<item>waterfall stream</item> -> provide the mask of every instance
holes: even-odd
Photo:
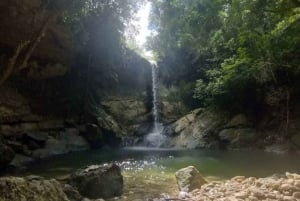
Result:
[[[157,72],[156,70],[157,66],[153,64],[152,67],[152,85],[153,103],[153,120],[154,118],[153,127],[153,132],[159,132],[159,122],[158,118],[159,113],[158,110],[158,99],[157,95],[158,91],[157,80]]]
[[[166,140],[166,136],[162,134],[163,128],[162,124],[159,121],[159,112],[158,107],[159,109],[158,92],[158,81],[157,66],[154,64],[152,64],[152,86],[153,100],[152,104],[153,110],[152,108],[153,120],[153,128],[152,132],[147,135],[146,134],[145,143],[147,146],[156,147],[161,147]]]

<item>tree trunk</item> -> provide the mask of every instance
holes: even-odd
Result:
[[[28,41],[22,42],[20,43],[16,49],[14,54],[9,60],[7,65],[1,73],[0,82],[0,86],[13,74],[15,70],[15,66],[19,57],[21,53],[30,43],[29,39]]]

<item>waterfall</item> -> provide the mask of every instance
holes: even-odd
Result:
[[[159,128],[158,115],[159,115],[158,110],[158,100],[157,95],[158,91],[157,84],[157,72],[156,70],[157,66],[153,64],[152,67],[152,86],[153,102],[153,120],[154,118],[153,127],[153,132],[159,132]]]
[[[158,107],[159,109],[158,92],[158,81],[157,66],[154,64],[152,64],[152,88],[153,100],[152,104],[153,124],[153,128],[152,132],[145,136],[145,144],[148,146],[157,147],[161,147],[164,143],[166,140],[166,136],[162,134],[163,128],[162,124],[159,121],[159,112]]]

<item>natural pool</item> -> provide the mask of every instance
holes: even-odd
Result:
[[[113,150],[107,149],[103,150],[80,152],[67,155],[54,157],[41,161],[33,166],[26,174],[35,174],[43,176],[47,178],[51,177],[61,179],[77,169],[88,165],[105,163],[110,162],[115,162],[122,167],[122,173],[124,177],[124,195],[117,200],[127,200],[131,201],[141,199],[159,197],[163,193],[174,196],[178,193],[174,174],[179,169],[191,165],[197,167],[202,174],[208,180],[223,180],[238,175],[261,177],[266,177],[275,174],[283,174],[288,171],[291,172],[300,173],[300,160],[299,155],[293,155],[268,153],[260,151],[221,151],[199,150],[179,150],[155,149],[139,147],[131,148]]]

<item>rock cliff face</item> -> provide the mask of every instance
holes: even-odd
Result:
[[[145,102],[142,98],[136,97],[108,97],[101,103],[105,109],[119,125],[119,128],[115,128],[120,130],[118,133],[129,135],[136,135],[142,127],[143,124],[152,123],[151,109],[150,112]]]
[[[150,81],[150,64],[131,50],[126,50],[126,68],[122,65],[122,72],[117,72],[119,85],[114,82],[114,87],[103,74],[113,74],[105,67],[96,65],[87,71],[85,67],[84,56],[79,59],[75,58],[79,53],[74,47],[74,39],[69,27],[58,18],[49,23],[47,30],[32,53],[28,61],[28,68],[21,70],[5,82],[0,84],[0,168],[7,166],[22,166],[35,160],[57,154],[61,154],[91,148],[100,148],[106,145],[111,146],[118,146],[124,136],[136,134],[144,123],[148,120],[148,110],[145,103],[146,92]],[[12,58],[19,46],[29,41],[34,41],[45,23],[48,17],[55,15],[54,10],[46,9],[43,0],[5,0],[0,2],[0,29],[6,31],[0,31],[0,79],[7,66],[8,61]],[[120,71],[119,66],[109,67]],[[26,52],[22,52],[21,57],[23,58]],[[132,77],[129,83],[127,77]],[[111,98],[111,92],[116,96]],[[139,93],[139,98],[135,95]]]
[[[99,148],[105,145],[115,146],[121,143],[121,138],[132,136],[136,136],[140,133],[147,133],[147,129],[151,129],[151,115],[146,106],[143,100],[135,97],[111,97],[104,99],[99,107],[103,108],[94,121],[80,120],[80,116],[76,115],[64,117],[49,113],[40,113],[34,110],[32,97],[27,97],[20,93],[17,89],[9,87],[1,87],[0,92],[2,95],[0,98],[0,133],[1,147],[0,154],[4,154],[8,157],[0,161],[0,166],[4,165],[19,166],[29,163],[36,159],[44,158],[53,155],[60,154],[92,148]],[[40,105],[44,103],[34,102]]]
[[[48,115],[50,116],[39,114],[34,111],[29,99],[19,93],[17,89],[6,87],[1,87],[0,92],[2,95],[0,98],[0,138],[7,148],[0,151],[7,153],[10,149],[14,154],[15,158],[7,157],[7,159],[11,159],[8,163],[14,166],[22,165],[23,163],[30,162],[34,159],[49,157],[48,156],[52,155],[66,153],[77,150],[88,149],[89,145],[85,139],[82,136],[78,127],[74,123],[72,126],[71,122],[75,123],[77,121],[73,119],[66,119],[59,117]],[[9,154],[10,157],[13,154]]]
[[[165,135],[169,136],[169,139],[164,146],[169,147],[193,149],[198,148],[227,149],[251,149],[255,148],[264,149],[268,151],[280,153],[285,152],[299,150],[299,135],[296,131],[297,125],[297,121],[294,119],[290,125],[290,133],[294,133],[292,136],[285,139],[280,138],[282,130],[280,130],[280,125],[268,127],[268,124],[264,124],[261,128],[256,125],[244,114],[240,114],[232,116],[227,115],[208,109],[199,108],[192,111],[175,122],[165,127],[164,132]]]
[[[42,6],[42,0],[26,0],[22,1],[14,0],[4,0],[0,2],[0,30],[6,30],[0,32],[0,42],[1,50],[10,49],[14,50],[20,43],[28,40],[32,40],[35,35],[41,28],[45,22],[45,17],[52,13],[50,13],[47,10],[43,11]],[[70,37],[70,31],[64,26],[60,23],[55,21],[50,25],[48,30],[45,36],[36,49],[33,54],[33,58],[37,58],[39,60],[65,64],[69,61],[71,54],[72,47]]]

